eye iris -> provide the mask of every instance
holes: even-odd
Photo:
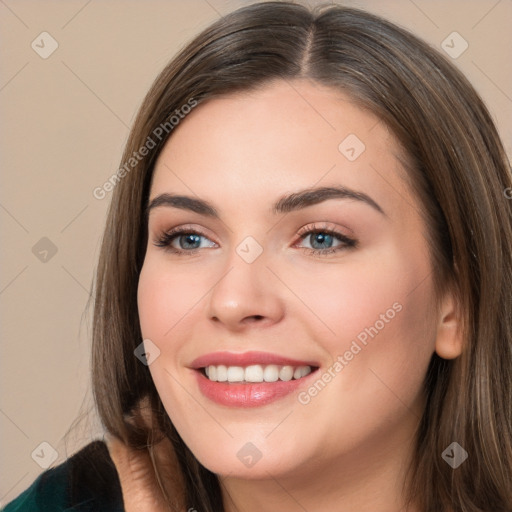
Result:
[[[180,236],[180,245],[182,249],[198,248],[198,247],[200,243],[200,235],[194,234],[189,234],[185,235]],[[193,246],[195,244],[199,244],[196,246]],[[192,245],[193,247],[189,246]],[[185,240],[185,242],[182,241]]]
[[[312,244],[311,242],[311,244],[313,248],[318,248],[313,245],[317,242],[320,244],[326,244],[326,242],[330,248],[331,244],[332,246],[333,236],[325,233],[315,233],[311,235]],[[326,248],[324,247],[317,247],[320,248]]]

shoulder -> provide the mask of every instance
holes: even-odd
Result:
[[[90,443],[61,464],[45,471],[22,493],[2,509],[5,512],[63,512],[67,511],[82,512],[91,512],[99,510],[108,510],[112,512],[124,512],[122,493],[117,471],[104,441],[97,440]]]

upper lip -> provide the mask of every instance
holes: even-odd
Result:
[[[200,369],[211,365],[216,366],[220,365],[233,366],[265,365],[272,364],[286,366],[306,366],[317,367],[319,364],[309,360],[299,360],[267,352],[253,351],[248,351],[241,353],[237,353],[225,351],[219,351],[205,354],[195,359],[189,366],[194,369]]]

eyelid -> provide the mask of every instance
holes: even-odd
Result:
[[[219,243],[214,240],[214,237],[209,234],[207,230],[201,227],[196,227],[196,224],[190,223],[185,224],[180,224],[174,227],[167,229],[164,228],[160,229],[155,229],[156,236],[160,236],[165,234],[169,235],[174,234],[191,233],[195,233],[209,239],[214,242]]]
[[[316,233],[326,233],[338,239],[340,243],[339,245],[323,249],[317,249],[305,247],[299,247],[300,249],[317,256],[327,256],[331,254],[341,252],[345,250],[355,248],[359,245],[359,241],[352,235],[349,236],[342,232],[336,225],[324,221],[324,222],[309,224],[301,228],[298,233],[299,241],[294,244],[295,247],[298,242],[305,240],[310,236]],[[346,228],[352,233],[354,232],[349,228]]]
[[[340,226],[345,229],[351,233],[350,235],[344,233],[340,231],[340,227],[332,222],[324,221],[314,222],[306,225],[299,229],[296,236],[302,236],[303,234],[307,234],[313,231],[319,231],[323,230],[336,232],[348,238],[354,235],[353,230],[345,226]]]
[[[155,235],[154,245],[175,254],[194,254],[202,248],[191,249],[191,250],[176,249],[171,246],[171,242],[175,239],[186,234],[196,234],[209,240],[218,246],[218,243],[209,236],[203,229],[195,227],[191,224],[187,224],[183,225],[179,225],[170,229],[164,229]]]
[[[358,245],[358,240],[343,233],[335,224],[324,221],[306,225],[299,229],[297,233],[298,240],[291,247],[296,247],[297,243],[316,233],[326,233],[333,237],[338,239],[339,245],[329,248],[319,249],[304,247],[297,247],[300,249],[314,255],[326,256],[333,253],[347,249],[353,248]],[[177,226],[168,230],[164,230],[157,238],[154,245],[177,255],[193,255],[206,247],[200,247],[186,250],[175,248],[171,245],[175,239],[186,234],[195,234],[209,240],[218,246],[217,242],[200,228],[196,228],[193,224],[186,224]],[[352,232],[351,228],[345,228]]]

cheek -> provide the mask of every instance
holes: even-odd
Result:
[[[343,369],[338,365],[339,374],[345,377],[335,380],[344,391],[355,396],[366,390],[370,398],[375,385],[383,387],[375,373],[394,388],[407,388],[405,392],[412,401],[420,386],[429,361],[434,351],[435,335],[435,318],[432,313],[433,291],[429,259],[418,251],[407,251],[391,246],[385,249],[381,248],[346,265],[328,266],[321,272],[303,272],[299,275],[289,270],[286,281],[299,297],[304,297],[309,311],[301,310],[304,318],[311,319],[302,323],[310,339],[319,341],[333,362],[343,358]]]
[[[359,283],[362,294],[356,293],[352,300],[351,314],[346,316],[350,335],[344,339],[344,354],[353,358],[345,369],[344,391],[358,397],[383,418],[401,411],[404,404],[409,408],[422,407],[423,381],[434,350],[436,326],[433,311],[433,289],[428,261],[420,258],[401,258],[397,255],[385,269],[368,276],[371,286]],[[358,351],[358,346],[360,350],[355,356],[350,353]]]
[[[366,262],[359,261],[352,267],[340,265],[339,270],[330,270],[331,280],[318,280],[318,275],[297,280],[295,289],[298,296],[306,296],[309,304],[314,305],[315,319],[311,314],[311,322],[302,324],[308,330],[308,337],[317,340],[329,355],[333,365],[319,377],[324,383],[317,381],[299,396],[299,402],[305,405],[303,415],[325,419],[313,426],[311,434],[330,442],[333,449],[339,446],[339,436],[342,431],[346,443],[357,446],[365,436],[379,431],[385,425],[392,429],[405,418],[414,418],[409,411],[422,406],[423,380],[434,349],[435,325],[431,309],[433,293],[428,260],[392,249],[388,253],[379,250],[380,260],[372,254]],[[327,425],[340,425],[335,436]]]
[[[196,279],[198,274],[194,272],[194,281],[197,285],[191,285],[191,276],[189,272],[171,271],[163,258],[155,258],[148,253],[140,274],[137,295],[139,316],[142,336],[156,344],[161,354],[148,367],[157,391],[167,411],[183,411],[190,408],[189,394],[183,392],[183,385],[180,383],[182,376],[177,375],[176,370],[180,365],[179,356],[187,342],[193,334],[194,324],[197,320],[194,316],[194,307],[206,292],[200,286],[207,286],[206,280]],[[190,431],[194,425],[188,422],[188,415],[172,415],[173,422],[180,432]]]
[[[205,293],[204,289],[207,283],[196,274],[192,275],[187,270],[181,271],[175,267],[171,272],[163,257],[158,259],[148,256],[145,261],[139,277],[137,300],[142,335],[155,341],[161,350],[165,349],[166,340],[171,339],[176,340],[175,331],[182,327],[183,322],[192,311],[194,307]]]
[[[161,337],[164,332],[171,326],[172,314],[175,306],[171,297],[166,291],[167,284],[165,275],[160,272],[158,266],[151,264],[146,258],[140,274],[138,286],[137,301],[142,334],[144,338],[156,339]]]
[[[432,325],[432,317],[428,313],[432,302],[433,292],[429,276],[431,272],[428,259],[419,254],[412,253],[391,245],[387,247],[380,246],[356,258],[324,267],[306,268],[283,267],[279,269],[284,281],[294,293],[284,298],[292,305],[296,303],[295,312],[305,326],[310,328],[310,338],[321,341],[332,355],[349,348],[352,340],[359,339],[364,345],[365,339],[385,339],[384,332],[393,333],[388,342],[392,344],[408,343],[413,346],[417,339],[406,334],[418,331],[426,332],[426,328]]]

